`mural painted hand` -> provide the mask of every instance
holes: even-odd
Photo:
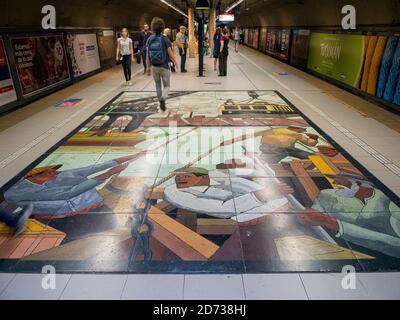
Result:
[[[135,155],[121,157],[113,160],[120,164],[130,161],[136,160],[138,157],[138,156],[136,153]]]
[[[320,226],[335,232],[339,232],[339,225],[336,219],[329,216],[329,215],[321,213],[314,209],[310,208],[297,215],[302,224],[305,224],[315,226]]]
[[[287,195],[295,193],[294,192],[293,188],[288,185],[284,183],[277,183],[270,186],[256,192],[255,193],[255,197],[262,202],[266,202],[274,200],[280,198],[284,195]]]

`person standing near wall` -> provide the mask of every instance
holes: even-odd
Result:
[[[172,37],[172,33],[170,28],[166,28],[163,33],[164,36],[170,40],[172,48],[173,51],[174,49],[174,45]],[[170,65],[170,69],[174,74],[176,71],[176,65],[171,61],[169,61]]]
[[[219,28],[217,28],[214,35],[213,39],[214,43],[214,49],[213,53],[214,61],[214,71],[217,71],[217,65],[219,57],[220,49],[221,33],[221,29]]]
[[[188,46],[188,38],[186,34],[186,29],[185,25],[180,27],[180,32],[177,34],[176,39],[176,44],[179,50],[179,54],[181,58],[181,70],[182,74],[187,72],[186,67],[187,52]]]
[[[172,49],[172,45],[170,40],[162,34],[165,28],[165,24],[162,18],[155,17],[152,21],[151,26],[154,33],[148,40],[146,45],[147,49],[146,57],[148,66],[148,75],[151,75],[150,66],[152,66],[153,72],[153,77],[155,82],[158,99],[160,103],[160,108],[162,111],[166,111],[166,102],[170,87],[170,79],[171,75],[170,66],[170,60],[176,65],[177,63]]]
[[[117,45],[116,62],[121,61],[126,82],[128,86],[132,85],[131,80],[131,64],[134,60],[133,42],[131,38],[129,37],[129,33],[127,28],[123,28],[121,31],[121,37],[117,40]]]
[[[234,36],[235,48],[235,52],[238,52],[238,46],[240,43],[240,35],[238,27],[237,26],[234,32]]]
[[[224,28],[222,31],[222,35],[220,41],[219,62],[219,76],[227,76],[227,63],[229,52],[229,36],[227,30]]]
[[[148,24],[144,24],[144,27],[140,34],[139,49],[141,51],[144,69],[144,73],[142,74],[146,74],[147,70],[147,61],[146,56],[147,52],[146,45],[149,38],[152,34],[150,30],[150,28]]]

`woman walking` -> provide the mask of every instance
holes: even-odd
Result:
[[[217,28],[213,38],[214,44],[213,56],[214,58],[214,71],[217,71],[217,65],[219,57],[220,49],[221,33],[221,29],[219,28]]]
[[[234,36],[235,48],[235,52],[238,52],[238,46],[240,43],[240,33],[238,28],[237,26],[234,32]]]
[[[133,44],[132,40],[129,36],[128,28],[123,28],[121,31],[121,37],[118,39],[117,46],[116,61],[121,61],[126,82],[126,85],[130,86],[132,85],[131,80],[131,64],[134,60],[133,49]]]
[[[222,35],[220,40],[219,61],[219,76],[223,77],[227,76],[227,63],[229,52],[229,38],[228,31],[225,29],[222,30]]]

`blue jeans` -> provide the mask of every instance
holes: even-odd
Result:
[[[4,222],[6,225],[13,228],[17,226],[19,221],[19,215],[16,215],[8,212],[3,209],[0,208],[0,221]]]
[[[143,47],[142,49],[141,47],[141,51],[143,63],[144,69],[147,70],[147,47]]]

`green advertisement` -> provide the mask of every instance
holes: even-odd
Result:
[[[336,80],[357,88],[361,77],[365,51],[365,37],[361,35],[347,35],[335,34],[313,33],[311,36],[310,46],[308,62],[308,68],[311,70],[327,76]]]

